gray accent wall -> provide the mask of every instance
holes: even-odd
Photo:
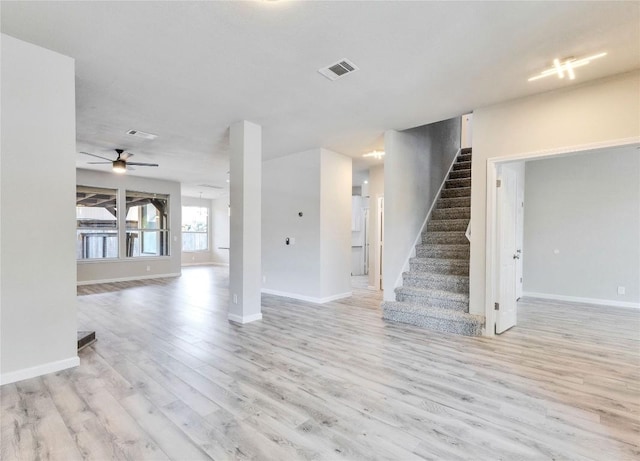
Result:
[[[457,117],[443,121],[404,131],[386,131],[385,138],[384,186],[385,190],[384,207],[383,287],[385,300],[395,300],[394,290],[404,269],[407,258],[413,250],[414,243],[422,228],[423,223],[453,160],[460,147],[461,119]]]
[[[582,298],[604,301],[639,303],[640,296],[640,151],[634,146],[602,151],[527,162],[524,218],[524,294]],[[624,296],[617,293],[617,286],[626,287]]]

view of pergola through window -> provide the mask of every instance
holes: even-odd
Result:
[[[76,210],[77,230],[76,253],[77,259],[118,258],[118,226],[116,205],[117,201],[117,191],[113,189],[107,189],[83,186],[77,186],[76,199]]]
[[[76,197],[76,211],[77,231],[76,254],[78,260],[115,258],[120,256],[119,244],[121,228],[118,224],[118,190],[85,186],[77,186]],[[168,202],[168,195],[142,192],[126,191],[126,221],[124,257],[149,257],[169,255]]]

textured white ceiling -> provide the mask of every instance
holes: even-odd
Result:
[[[636,2],[224,2],[15,2],[1,1],[2,32],[75,58],[76,62],[77,106],[77,149],[110,156],[113,148],[125,148],[137,154],[133,161],[160,163],[160,168],[135,170],[136,175],[178,180],[188,195],[212,197],[212,190],[197,187],[198,183],[225,186],[228,168],[228,126],[244,118],[263,126],[264,159],[322,146],[355,157],[354,168],[367,166],[360,156],[367,151],[383,148],[383,132],[388,129],[404,129],[460,115],[477,107],[640,68],[640,3]],[[553,58],[588,55],[603,50],[608,56],[578,70],[575,82],[552,78],[530,83],[526,79],[549,65]],[[331,83],[316,70],[345,57],[360,67],[358,72]],[[140,140],[124,134],[130,128],[160,135],[155,141]],[[77,166],[87,168],[88,156],[77,155]]]

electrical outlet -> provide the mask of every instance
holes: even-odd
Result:
[[[150,271],[150,265],[147,265],[146,267],[146,271]]]
[[[266,284],[267,280],[267,278],[265,274],[262,279],[263,283]]]
[[[617,290],[618,295],[625,295],[626,290],[624,286],[619,286],[618,285]]]
[[[236,304],[238,303],[238,299],[237,294],[233,294],[233,303]]]

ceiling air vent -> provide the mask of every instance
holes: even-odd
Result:
[[[138,130],[134,130],[132,129],[127,131],[127,134],[133,136],[149,140],[153,140],[157,138],[157,135],[156,135]]]
[[[346,75],[359,70],[359,69],[355,64],[345,58],[335,63],[319,70],[322,75],[333,81]]]

